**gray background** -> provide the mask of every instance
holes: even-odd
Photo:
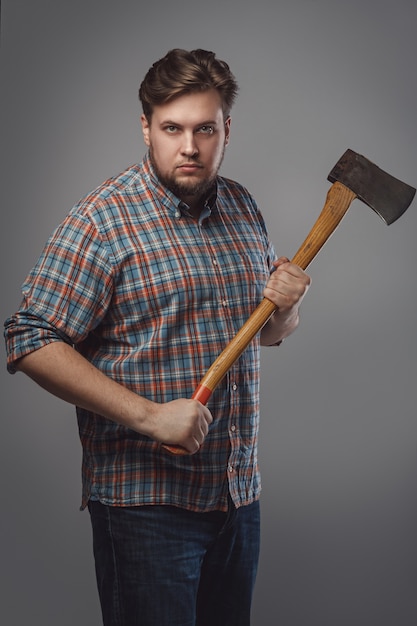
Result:
[[[417,186],[416,0],[328,0],[186,1],[7,0],[2,3],[1,319],[5,319],[20,303],[20,285],[51,231],[80,197],[102,181],[140,159],[144,151],[139,124],[138,85],[149,66],[172,47],[212,49],[229,62],[242,88],[233,113],[232,138],[222,172],[246,184],[258,200],[279,253],[292,257],[321,210],[328,187],[327,174],[347,147],[361,153],[395,176]],[[262,431],[260,448],[263,477],[263,544],[254,608],[254,626],[413,626],[417,623],[416,382],[415,282],[417,203],[397,222],[388,227],[363,203],[355,202],[338,230],[308,270],[314,283],[304,304],[301,327],[280,349],[263,351]],[[21,374],[11,376],[1,369],[1,544],[0,619],[5,626],[64,626],[100,624],[91,551],[88,513],[80,514],[80,449],[73,408],[43,392]]]

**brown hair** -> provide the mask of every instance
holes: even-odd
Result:
[[[238,85],[227,63],[217,58],[213,52],[197,49],[190,52],[179,48],[171,50],[161,59],[152,65],[140,86],[139,93],[139,98],[142,104],[143,112],[150,123],[154,106],[164,104],[180,96],[190,93],[214,89],[218,91],[221,97],[224,117],[227,118],[235,100],[238,90]]]

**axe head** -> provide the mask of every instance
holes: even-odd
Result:
[[[357,197],[369,206],[389,225],[399,218],[407,209],[413,200],[416,190],[385,172],[367,159],[351,150],[347,150],[334,167],[328,176],[328,180],[333,183],[337,181],[349,188]]]

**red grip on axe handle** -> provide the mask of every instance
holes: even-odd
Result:
[[[265,297],[246,322],[214,362],[200,382],[192,397],[198,400],[203,404],[207,402],[214,390],[230,368],[246,348],[255,336],[267,322],[276,309],[276,305]],[[305,270],[337,227],[356,196],[354,192],[340,182],[335,182],[329,190],[327,195],[325,204],[319,216],[310,232],[292,260],[297,265]],[[185,447],[163,444],[163,448],[176,455],[184,455],[189,454]]]

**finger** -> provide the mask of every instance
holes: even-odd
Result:
[[[280,268],[272,274],[270,278],[267,286],[279,292],[285,292],[289,289],[292,289],[296,282],[295,277],[288,272]]]
[[[193,444],[194,444],[190,450],[189,448],[190,454],[194,454],[198,452],[200,449],[201,445],[199,441],[194,437],[193,438]]]
[[[203,419],[201,423],[201,427],[204,438],[208,435],[209,431],[209,427],[212,422],[213,422],[213,418],[210,412],[210,411],[207,410],[204,414]]]
[[[199,403],[203,418],[208,425],[212,423],[213,421],[213,417],[209,409],[204,405],[198,401],[197,402]]]
[[[297,267],[292,265],[284,268],[279,268],[271,277],[271,287],[279,289],[286,289],[295,290],[304,293],[310,285],[311,281],[310,277]]]
[[[205,414],[207,424],[210,425],[213,421],[213,417],[211,413],[208,409],[206,409]]]
[[[288,263],[290,262],[288,258],[283,256],[282,256],[273,262],[273,266],[276,268],[277,268],[286,263]]]

